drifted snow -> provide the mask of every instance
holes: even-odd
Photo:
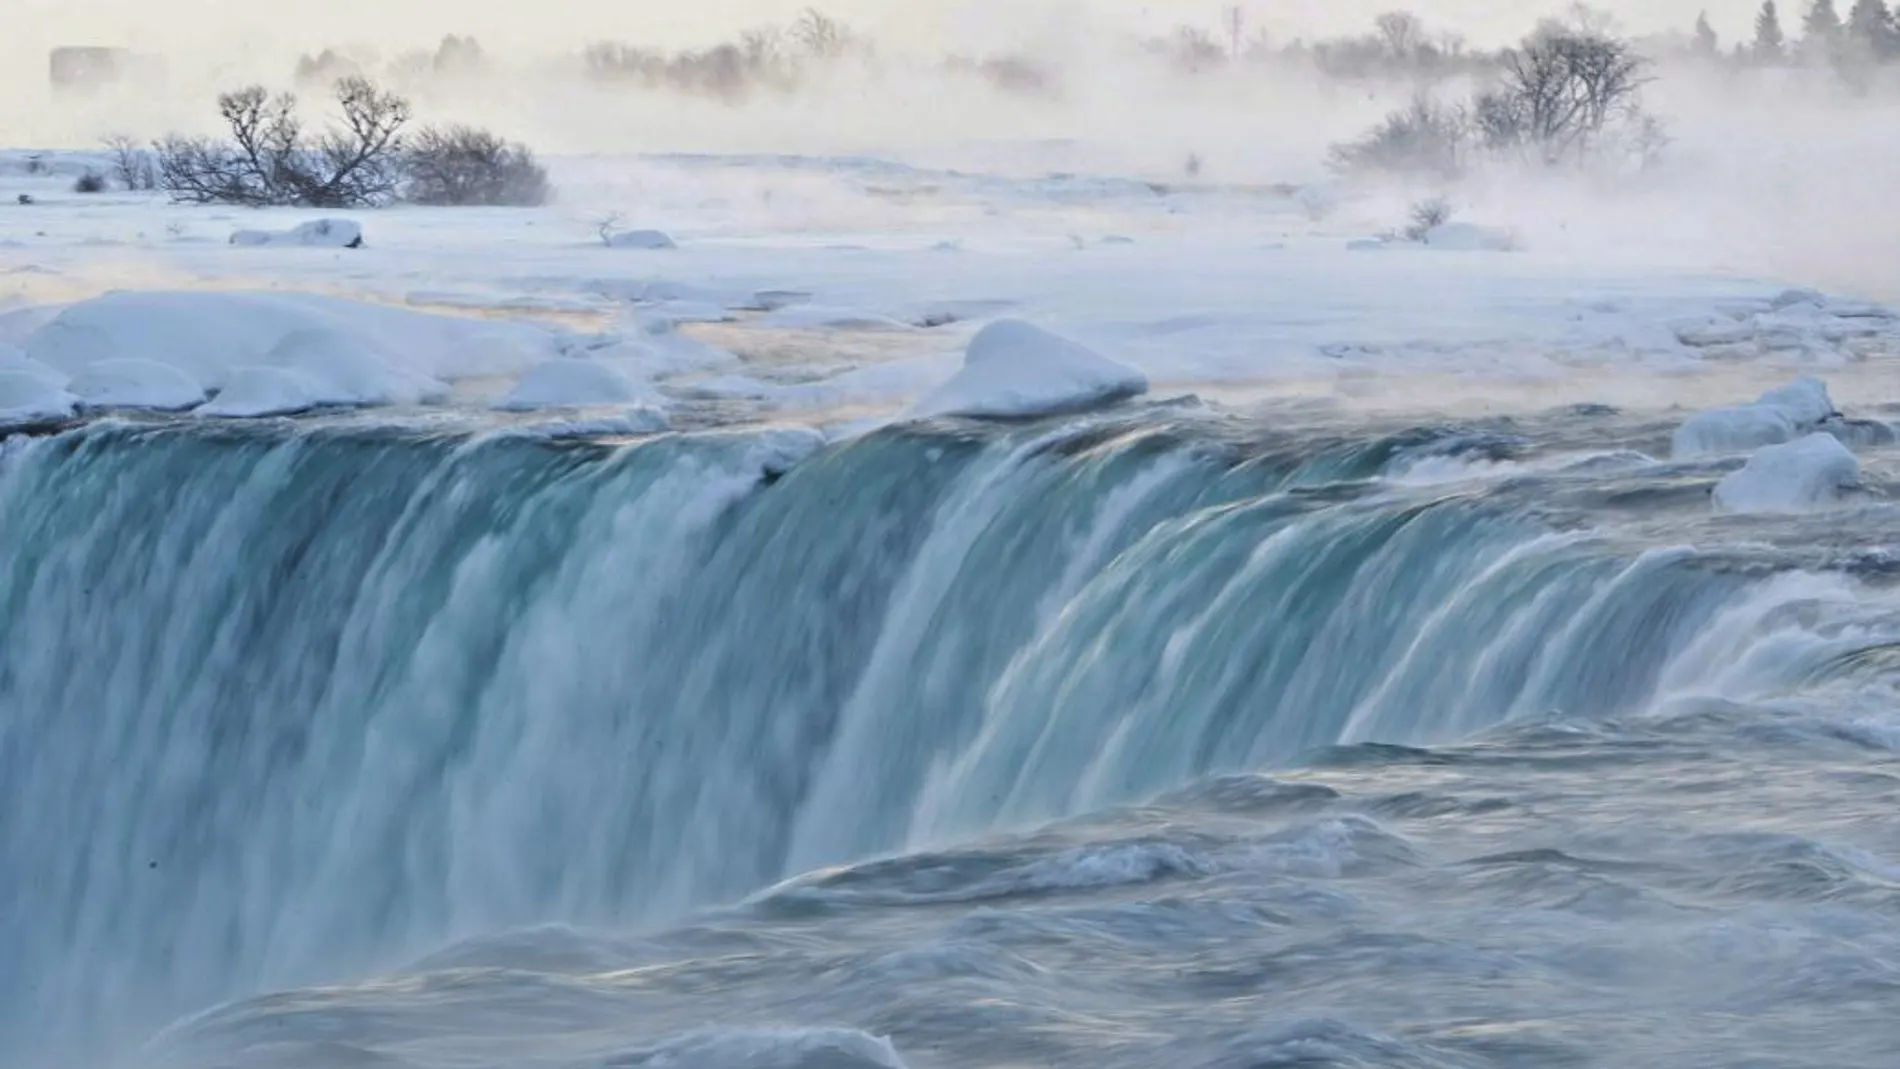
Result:
[[[1463,222],[1447,222],[1431,228],[1424,236],[1424,244],[1432,248],[1456,251],[1509,251],[1516,247],[1513,235],[1506,231]]]
[[[531,325],[430,314],[371,303],[300,293],[160,291],[111,293],[67,306],[24,336],[24,355],[71,375],[100,360],[135,358],[155,359],[179,369],[209,391],[222,387],[234,368],[271,364],[273,351],[288,338],[303,331],[329,331],[330,344],[372,353],[409,381],[516,374],[554,354],[558,339],[549,329]]]
[[[31,372],[0,368],[0,424],[32,423],[68,418],[76,413],[78,399],[74,395]]]
[[[153,360],[133,357],[101,360],[89,365],[73,377],[68,388],[89,408],[139,408],[168,411],[192,408],[205,400],[205,390],[190,376],[170,365]]]
[[[0,345],[0,372],[13,372],[27,375],[38,379],[56,389],[64,389],[69,381],[70,376],[39,361],[29,358],[16,348]]]
[[[1835,437],[1826,433],[1814,433],[1791,442],[1763,447],[1752,456],[1743,468],[1724,477],[1713,490],[1713,505],[1718,512],[1737,513],[1798,512],[1829,506],[1860,487],[1860,466],[1854,455]]]
[[[612,248],[658,250],[675,249],[677,245],[670,236],[661,231],[650,229],[638,229],[607,234],[604,239],[607,246]]]
[[[448,387],[433,378],[395,366],[377,343],[330,328],[301,329],[285,336],[264,356],[263,365],[294,371],[317,383],[326,404],[347,405],[409,405],[439,401],[447,397]]]
[[[969,343],[962,370],[911,408],[910,416],[1024,417],[1080,410],[1146,393],[1148,382],[1140,372],[1109,359],[1080,344],[1023,321],[1006,319],[986,325]]]
[[[1792,441],[1837,414],[1824,383],[1814,377],[1803,377],[1769,392],[1750,404],[1713,409],[1694,414],[1679,427],[1672,440],[1672,455],[1681,458],[1742,451]]]
[[[238,230],[231,235],[230,244],[238,246],[285,246],[347,248],[359,248],[363,243],[361,224],[346,219],[324,218],[300,224],[286,231]]]
[[[639,401],[651,404],[655,401],[636,381],[614,367],[591,359],[563,358],[548,361],[532,369],[493,407],[505,411],[526,411],[545,408],[599,406]]]
[[[279,367],[250,366],[234,369],[227,384],[216,398],[195,410],[196,415],[211,417],[249,418],[306,412],[326,404],[326,392],[323,384],[297,371]]]

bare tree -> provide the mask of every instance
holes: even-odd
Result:
[[[272,96],[257,85],[219,96],[219,111],[231,136],[229,141],[169,137],[156,145],[161,186],[181,202],[252,205],[290,205],[331,208],[386,204],[399,192],[401,132],[411,116],[408,102],[357,76],[338,81],[336,91],[343,123],[313,140],[307,138],[296,112],[296,98],[288,93]]]
[[[103,143],[112,156],[112,172],[121,185],[128,191],[147,191],[157,189],[159,184],[158,173],[152,155],[129,136],[113,135],[104,139]]]
[[[465,126],[425,127],[408,140],[402,158],[404,174],[403,200],[430,205],[537,206],[549,200],[550,190],[546,172],[526,146],[508,142],[490,132]]]
[[[851,31],[841,22],[813,8],[806,8],[793,25],[792,34],[809,56],[820,59],[833,59],[841,57],[849,50],[852,39]]]
[[[1376,32],[1391,56],[1402,59],[1412,56],[1425,45],[1426,39],[1423,25],[1417,16],[1408,11],[1394,10],[1379,15],[1375,21]]]
[[[1467,127],[1462,113],[1421,93],[1405,108],[1391,113],[1361,139],[1332,147],[1329,163],[1333,169],[1343,174],[1403,176],[1425,176],[1443,179],[1455,178],[1463,169]]]
[[[1642,75],[1647,63],[1622,42],[1606,37],[1584,34],[1540,35],[1504,55],[1498,97],[1478,103],[1479,112],[1490,111],[1493,121],[1508,116],[1514,125],[1511,139],[1492,142],[1495,147],[1511,144],[1536,150],[1546,164],[1587,157],[1612,119],[1637,116],[1638,95],[1647,79]]]

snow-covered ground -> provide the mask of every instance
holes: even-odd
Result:
[[[852,157],[633,157],[556,160],[560,202],[542,209],[416,209],[315,213],[178,206],[145,194],[70,192],[73,176],[105,161],[85,154],[0,152],[0,358],[16,376],[22,413],[137,406],[179,410],[202,388],[205,415],[248,416],[334,407],[448,405],[477,410],[601,409],[615,419],[634,404],[642,427],[666,427],[668,407],[688,407],[714,418],[860,426],[912,414],[1056,409],[1126,397],[1135,389],[1103,389],[1103,365],[1163,398],[1188,393],[1239,403],[1282,393],[1368,405],[1517,407],[1580,400],[1659,407],[1735,405],[1802,372],[1826,375],[1844,404],[1863,408],[1900,399],[1884,369],[1900,347],[1900,320],[1862,295],[1819,294],[1789,279],[1737,277],[1686,256],[1586,258],[1517,233],[1510,219],[1473,219],[1470,225],[1513,232],[1513,249],[1472,242],[1369,244],[1384,208],[1352,203],[1316,220],[1311,189],[1162,185],[1110,176],[975,174]],[[990,379],[969,343],[987,323],[1031,323],[1049,346],[1015,346]],[[51,368],[59,381],[29,400],[26,378]],[[1070,378],[1076,352],[1110,361]],[[321,232],[348,242],[256,239]]]

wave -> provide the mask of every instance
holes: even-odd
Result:
[[[1672,695],[1772,691],[1871,662],[1900,634],[1857,581],[1778,566],[1730,567],[1695,550],[1609,531],[1533,504],[1522,479],[1630,480],[1631,464],[1524,467],[1528,439],[1432,429],[1382,436],[1254,436],[1121,417],[994,429],[898,428],[827,447],[786,432],[675,435],[617,444],[286,425],[237,431],[105,423],[10,448],[0,462],[0,868],[0,936],[16,964],[0,982],[0,1050],[114,1046],[216,1000],[408,961],[454,940],[527,924],[635,926],[771,889],[793,875],[902,848],[921,849],[1133,801],[1222,774],[1292,764],[1343,744],[1423,745],[1554,712],[1579,719],[1638,711]],[[1366,823],[1332,822],[1299,843],[1251,847],[1250,861],[1175,840],[992,866],[954,890],[968,900],[1254,866],[1401,863],[1406,848]],[[1419,478],[1420,458],[1467,455],[1481,478]]]

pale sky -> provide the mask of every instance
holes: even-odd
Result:
[[[449,32],[473,33],[493,51],[558,51],[605,38],[673,45],[709,42],[748,24],[789,19],[812,0],[331,0],[288,4],[260,0],[4,0],[7,51],[22,59],[61,44],[105,44],[189,54],[208,47],[313,50],[331,42],[370,41],[393,48],[427,45]],[[1071,23],[1160,28],[1183,21],[1217,26],[1228,0],[823,0],[815,5],[890,42],[1005,41],[1022,25],[1045,31]],[[1521,34],[1538,16],[1563,5],[1559,0],[1242,0],[1250,24],[1267,27],[1280,37],[1346,32],[1365,26],[1378,11],[1409,6],[1435,25],[1455,27],[1474,43],[1492,43]],[[1703,8],[1726,38],[1744,30],[1755,6],[1753,0],[1595,0],[1636,32],[1688,26]]]

